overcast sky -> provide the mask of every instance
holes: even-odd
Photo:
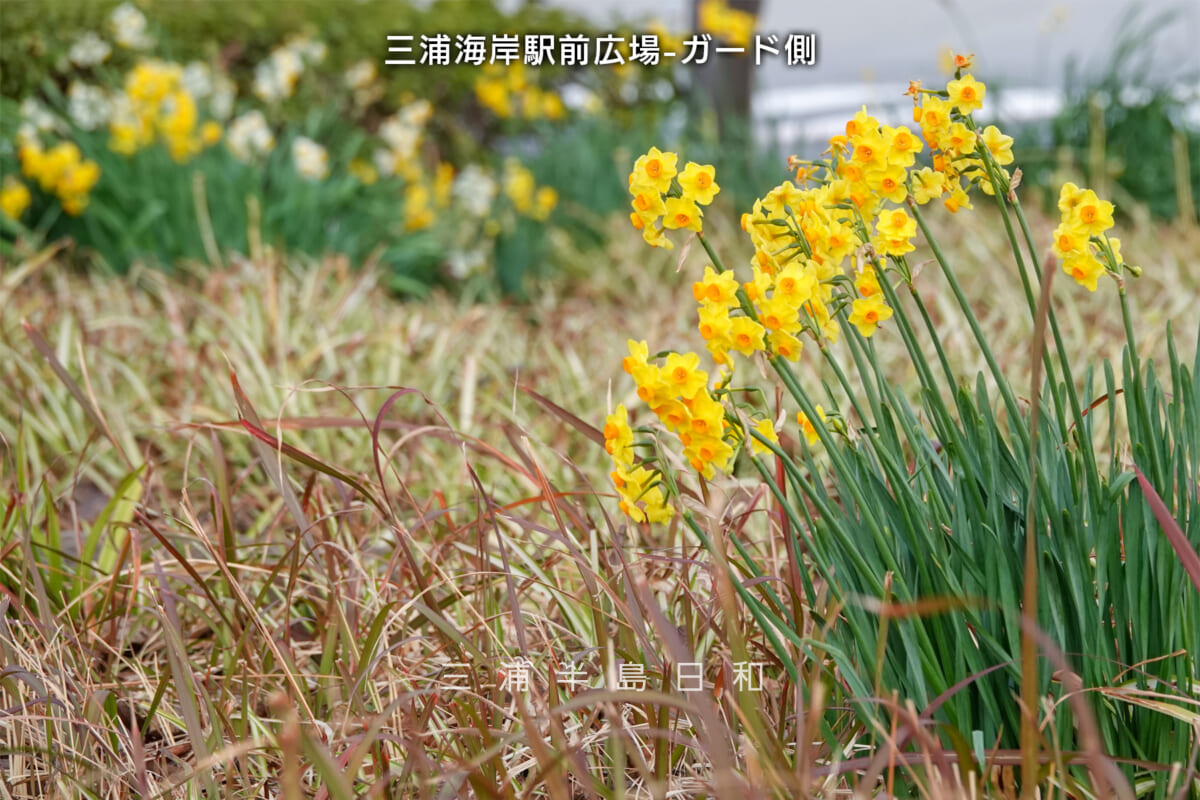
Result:
[[[988,82],[1054,87],[1063,83],[1067,62],[1073,57],[1092,70],[1106,69],[1123,31],[1140,27],[1124,25],[1132,4],[1110,0],[1068,0],[1056,3],[1043,0],[909,0],[839,0],[830,3],[805,0],[764,0],[759,33],[814,32],[818,41],[818,66],[809,69],[765,65],[757,75],[758,85],[771,88],[799,83],[892,82],[920,78],[930,82],[943,77],[938,68],[938,52],[947,47],[977,54],[977,75]],[[1178,10],[1176,20],[1153,39],[1154,75],[1200,76],[1200,3],[1171,0],[1140,0],[1138,20],[1143,24],[1163,12]],[[546,4],[569,8],[602,23],[647,17],[649,8],[673,29],[690,28],[690,0],[660,0],[652,5],[642,0],[546,0]]]

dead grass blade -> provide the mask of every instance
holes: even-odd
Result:
[[[56,375],[78,403],[95,426],[111,443],[130,471],[134,470],[134,465],[115,436],[100,410],[67,371],[48,342],[27,320],[22,320],[21,325],[30,341],[47,362]]]
[[[545,409],[584,435],[590,440],[599,445],[604,446],[604,437],[603,432],[555,403],[529,387],[523,385],[518,387]]]

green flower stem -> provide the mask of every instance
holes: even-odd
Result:
[[[701,244],[719,272],[724,272],[726,270],[721,260],[702,233],[697,232],[696,235]]]
[[[1092,441],[1085,422],[1069,361],[1053,304],[1048,305],[1048,323],[1063,370],[1063,380],[1068,398],[1068,404],[1085,463],[1089,492],[1095,503],[1103,497],[1099,483],[1099,474]],[[1036,250],[1031,230],[1021,205],[1014,193],[1012,205],[1022,230],[1031,258],[1036,258]],[[1058,393],[1054,389],[1056,380],[1047,363],[1047,374],[1056,404],[1056,414],[1061,429],[1066,429],[1065,420],[1058,399]],[[1001,206],[1007,226],[1008,216],[1002,200]],[[1019,250],[1014,241],[1014,253]]]
[[[994,195],[1005,227],[1011,250],[1015,256],[1029,306],[1032,319],[1036,319],[1037,310],[1036,303],[1032,296],[1030,281],[1028,277],[1029,269],[1016,236],[1004,198],[998,192]],[[1057,389],[1058,382],[1049,353],[1043,349],[1042,359],[1056,414],[1061,427],[1065,429],[1065,417],[1061,398]],[[1050,305],[1048,320],[1055,335],[1056,349],[1066,377],[1066,383],[1074,390],[1070,377],[1070,365],[1062,346],[1061,338],[1058,334],[1057,320],[1053,307]],[[1022,223],[1026,230],[1026,238],[1030,248],[1030,255],[1035,266],[1038,260],[1022,216]],[[1040,387],[1033,387],[1030,391],[1040,391]],[[1038,286],[1043,278],[1038,274]],[[1079,403],[1073,400],[1076,409]]]
[[[1140,363],[1132,321],[1124,281],[1120,279],[1118,285],[1118,291],[1122,315],[1122,320],[1129,350],[1130,363],[1135,376],[1141,376]]]
[[[976,318],[957,278],[932,234],[922,213],[916,205],[912,203],[911,208],[964,314],[980,348],[997,383],[1010,418],[1010,429],[1015,431],[1022,444],[1024,453],[1028,453],[1030,447],[1029,432],[1021,422],[1022,417],[1015,397],[1010,386],[993,353],[987,339]]]
[[[744,568],[751,578],[760,579],[764,577],[764,573],[758,566],[741,541],[730,534],[728,537],[744,562]],[[759,584],[766,598],[777,607],[780,613],[786,617],[788,622],[795,628],[796,620],[778,595],[768,582],[763,581]]]
[[[920,297],[916,290],[915,285],[909,284],[910,295],[920,311],[923,322],[933,344],[938,357],[941,368],[946,377],[948,386],[952,388],[958,386],[958,379],[951,367],[942,344],[941,338],[938,334],[925,304]]]
[[[885,279],[878,283],[889,305],[893,308],[898,327],[914,366],[918,373],[921,385],[926,389],[927,401],[936,423],[937,434],[949,445],[960,447],[962,443],[960,434],[954,420],[941,394],[937,389],[938,383],[931,370],[921,348],[907,311],[901,303],[891,283]],[[931,331],[932,338],[936,341],[938,336]],[[918,306],[924,307],[918,299]],[[948,377],[952,377],[952,373],[948,372]]]
[[[786,545],[791,549],[793,559],[798,569],[806,596],[806,600],[810,607],[816,602],[816,593],[809,570],[802,568],[804,561],[799,545],[800,531],[806,527],[780,486],[775,481],[770,471],[757,456],[751,455],[750,460],[766,484],[770,489],[780,507],[789,520],[792,533]],[[755,431],[750,431],[751,435],[766,446],[770,447],[773,443],[763,437]],[[825,569],[817,565],[826,580],[830,577]],[[787,459],[786,454],[776,451],[777,458]]]
[[[840,384],[845,391],[856,414],[864,422],[868,419],[854,386],[850,382],[845,372],[823,341],[818,341],[818,347],[824,360],[833,370]],[[879,410],[879,402],[873,387],[864,381],[859,385],[868,394],[868,402],[873,413],[877,414]],[[843,320],[843,331],[849,336],[848,327]],[[862,375],[862,364],[858,363],[856,358],[856,365]]]
[[[866,356],[860,341],[850,334],[851,325],[843,319],[842,325],[857,371],[864,376],[868,375]],[[868,403],[874,415],[878,416],[881,409],[881,401],[873,383],[864,379],[862,383],[862,387],[866,394]],[[864,420],[866,419],[855,405],[860,417]]]
[[[832,355],[827,348],[822,348],[823,354],[843,386],[849,394],[856,413],[864,426],[869,426],[873,420],[877,427],[884,414],[873,385],[873,379],[883,382],[878,370],[868,371],[860,357],[856,331],[850,331],[851,326],[843,319],[842,323],[847,332],[847,340],[851,345],[851,350],[861,377],[860,385],[870,395],[872,413],[870,417],[865,414],[842,366]],[[863,436],[858,442],[865,448],[869,448],[875,459],[875,468],[879,471],[886,473],[898,492],[905,489],[915,503],[916,498],[911,496],[911,489],[903,462],[896,459],[900,449],[893,450],[885,444],[881,446],[877,436]],[[918,441],[917,432],[905,425],[905,431],[912,441]]]
[[[1005,208],[1004,199],[999,191],[994,191],[993,196],[1000,208],[1013,252],[1016,257],[1019,269],[1019,273],[1028,308],[1032,317],[1036,315],[1037,301],[1029,274],[1029,268],[1024,259],[1016,242],[1015,234]],[[976,150],[979,154],[988,178],[994,188],[1008,183],[1003,178],[1002,168],[980,137],[977,141]],[[966,119],[966,125],[972,132],[979,133],[978,128],[972,116],[968,115]],[[1034,266],[1039,262],[1031,248]]]
[[[1132,394],[1127,393],[1136,409],[1143,429],[1143,435],[1153,435],[1154,429],[1150,416],[1150,411],[1146,403],[1147,397],[1142,385],[1142,374],[1133,325],[1123,276],[1118,275],[1118,291],[1122,313],[1122,319],[1126,337],[1131,376],[1134,385]],[[1158,457],[1159,448],[1148,446],[1143,449],[1149,454],[1151,473],[1159,485],[1163,485],[1167,480]],[[1133,448],[1137,450],[1139,442],[1131,441]],[[1131,440],[1133,435],[1131,424]]]
[[[783,452],[773,443],[766,443],[781,459],[791,484],[815,505],[821,519],[828,520],[837,518],[826,501],[800,472],[793,459]],[[849,547],[848,552],[862,575],[868,576],[876,592],[883,593],[883,585],[877,574],[866,561],[859,549]],[[838,602],[845,602],[840,583],[828,571],[826,564],[831,563],[829,559],[814,558],[810,561],[820,572]],[[836,535],[846,536],[847,531],[834,526],[830,526],[830,532]],[[809,520],[809,529],[815,532],[816,524],[815,520]],[[813,540],[816,546],[817,540],[814,535]],[[777,486],[774,491],[779,491]]]
[[[774,356],[768,360],[780,376],[787,388],[809,419],[813,421],[814,428],[839,473],[846,476],[853,474],[838,444],[832,433],[822,424],[814,406],[800,386],[798,380],[788,364],[779,356]],[[867,502],[859,486],[854,481],[847,481],[846,484],[864,520],[888,563],[888,569],[898,573],[899,568],[888,537],[881,524],[877,511],[873,505]]]
[[[1080,438],[1086,467],[1089,492],[1093,498],[1100,498],[1099,475],[1091,443],[1082,443],[1086,430],[1083,423],[1081,407],[1075,387],[1070,363],[1064,346],[1054,307],[1050,305],[1047,311],[1049,324],[1062,370],[1075,430]],[[1029,275],[1030,269],[1025,260],[1010,217],[1005,195],[994,190],[993,195],[1002,218],[1011,249],[1016,259],[1023,288],[1031,314],[1036,320],[1037,308]],[[1052,360],[1048,352],[1043,349],[1042,358],[1047,381],[1060,430],[1067,430],[1066,419]],[[1009,200],[1018,218],[1032,264],[1036,267],[1039,262],[1037,251],[1029,225],[1014,191]],[[980,156],[994,188],[1004,184],[1002,168],[986,147],[980,147]],[[977,132],[973,118],[968,117],[967,123],[970,129]],[[1039,271],[1036,278],[1040,287],[1043,277]],[[1031,387],[1031,391],[1040,392],[1042,387]]]

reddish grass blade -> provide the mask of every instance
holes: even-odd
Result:
[[[604,436],[601,430],[583,420],[527,386],[518,387],[527,394],[546,410],[571,426],[597,444],[604,446]]]
[[[1133,467],[1140,487],[1155,517],[1158,521],[1197,591],[1200,592],[1200,556],[1191,546],[1180,525],[1172,516],[1165,503],[1136,463]]]
[[[240,418],[246,429],[256,437],[252,445],[266,472],[276,486],[304,541],[306,548],[311,551],[315,548],[315,543],[309,522],[293,490],[282,470],[282,465],[271,457],[271,453],[263,444],[271,445],[281,455],[285,450],[285,445],[281,442],[276,442],[263,428],[261,421],[249,399],[241,388],[235,372],[230,368],[230,378]]]
[[[274,450],[310,468],[341,481],[352,487],[374,506],[382,510],[386,508],[368,487],[351,474],[332,466],[301,450],[279,440],[264,429],[261,422],[240,386],[235,374],[231,371],[231,380],[239,408],[241,426],[257,440]],[[289,488],[279,475],[277,482],[283,492],[286,485],[285,500],[290,496],[295,503],[295,508],[292,512],[304,530],[308,530],[308,523]],[[266,453],[259,453],[270,473],[275,461],[266,457]]]

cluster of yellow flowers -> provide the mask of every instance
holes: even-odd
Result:
[[[557,92],[545,90],[530,82],[524,65],[518,62],[507,66],[492,64],[485,65],[474,85],[476,96],[480,103],[501,118],[520,116],[526,120],[539,119],[560,120],[566,115],[566,107]]]
[[[1134,274],[1140,274],[1140,269],[1124,264],[1118,238],[1107,236],[1105,232],[1113,226],[1114,204],[1099,199],[1093,190],[1080,188],[1069,181],[1061,188],[1058,205],[1061,215],[1061,222],[1054,232],[1053,252],[1063,260],[1063,270],[1079,284],[1091,291],[1096,290],[1099,277],[1107,271],[1116,274],[1120,267],[1125,266]]]
[[[667,229],[688,229],[700,233],[702,226],[702,213],[700,206],[710,204],[719,191],[713,166],[689,162],[681,173],[677,171],[678,155],[672,152],[663,152],[653,146],[648,153],[638,158],[629,177],[629,189],[633,198],[630,218],[634,227],[642,232],[644,240],[653,246],[671,249],[675,245],[664,235]]]
[[[23,174],[28,178],[37,181],[42,190],[55,195],[67,213],[73,216],[80,214],[87,205],[90,192],[100,178],[101,170],[96,162],[83,158],[78,145],[68,141],[60,142],[48,150],[44,150],[36,139],[27,139],[17,148]],[[14,189],[14,210],[18,204],[19,190]],[[24,205],[29,205],[27,196]]]
[[[667,429],[678,436],[684,447],[684,455],[693,468],[706,477],[712,477],[716,469],[727,470],[736,451],[728,439],[737,436],[725,418],[725,408],[708,388],[709,374],[700,368],[700,357],[694,353],[668,353],[661,367],[650,358],[647,343],[629,340],[630,355],[623,360],[623,369],[634,378],[639,397],[662,422]],[[716,394],[720,394],[720,382]]]
[[[710,390],[708,373],[700,367],[700,357],[695,353],[668,353],[663,357],[651,357],[646,341],[628,341],[629,355],[623,359],[623,368],[635,381],[638,396],[682,446],[682,453],[691,468],[706,479],[711,479],[719,471],[728,472],[741,445],[748,439],[754,452],[765,452],[767,448],[730,420],[725,404],[729,374],[720,374]],[[635,521],[663,521],[672,517],[674,510],[663,488],[661,472],[637,463],[633,433],[629,426],[627,409],[621,404],[606,420],[604,431],[606,449],[613,458],[614,469],[610,476],[621,498],[621,509]],[[778,443],[778,435],[772,420],[764,418],[753,421],[753,428],[766,440]]]
[[[611,476],[621,498],[620,507],[624,513],[636,522],[665,522],[673,516],[674,511],[661,484],[661,474],[636,463],[634,433],[630,427],[626,408],[621,405],[606,418],[604,433],[606,448],[613,460],[614,466]]]
[[[18,220],[28,208],[31,202],[31,194],[27,186],[12,175],[5,177],[3,182],[0,186],[0,213],[13,220]]]
[[[705,479],[730,468],[738,450],[746,441],[761,450],[751,427],[765,440],[777,441],[771,419],[742,421],[725,408],[734,353],[798,360],[805,335],[824,345],[838,339],[840,314],[866,338],[893,314],[882,283],[890,266],[909,284],[913,277],[905,256],[914,249],[917,221],[908,210],[940,198],[951,213],[971,206],[967,191],[977,183],[986,194],[1010,193],[1015,183],[1003,166],[1013,162],[1012,139],[992,125],[979,132],[971,115],[981,107],[987,88],[964,71],[971,58],[959,56],[956,76],[942,91],[924,90],[915,82],[909,87],[920,132],[883,124],[863,109],[847,122],[844,135],[834,136],[823,160],[788,162],[796,174],[757,200],[741,221],[754,246],[750,280],[740,284],[733,271],[705,266],[703,277],[693,284],[699,331],[714,362],[725,370],[712,390],[697,353],[668,353],[662,366],[649,356],[647,343],[630,341],[623,367],[634,379],[639,397],[680,440],[688,463]],[[686,228],[701,233],[701,210],[717,190],[713,168],[690,163],[676,181],[678,155],[653,148],[637,160],[629,179],[633,202],[632,222],[651,245],[671,247],[664,230]],[[1112,206],[1068,184],[1060,204],[1064,215],[1055,246],[1069,273],[1086,285],[1104,270],[1096,254],[1107,256],[1114,270],[1120,262],[1119,242],[1102,237],[1112,222]],[[645,508],[634,506],[630,497],[652,497],[655,508],[669,502],[649,493],[643,474],[635,475],[623,406],[606,427],[606,440],[618,466],[613,479],[635,521],[650,517]],[[819,421],[798,414],[800,429],[810,444],[817,442],[817,424],[839,426],[839,415],[816,408]],[[917,156],[928,148],[931,166],[917,167]]]
[[[435,169],[431,186],[427,183],[419,172],[406,178],[408,182],[405,188],[404,217],[405,230],[413,231],[428,228],[436,219],[436,209],[446,209],[450,204],[455,172],[453,166],[443,162]]]
[[[558,193],[554,188],[547,186],[538,187],[533,173],[516,159],[511,158],[506,161],[503,183],[505,193],[518,213],[543,223],[558,204]]]
[[[181,164],[221,139],[222,125],[212,120],[199,124],[196,99],[181,85],[183,71],[181,65],[149,58],[137,64],[126,76],[123,94],[116,99],[109,125],[110,147],[113,151],[129,156],[151,145],[161,136],[173,160]]]
[[[698,9],[698,23],[701,31],[712,34],[725,42],[737,47],[748,47],[753,38],[756,21],[755,15],[746,11],[731,8],[725,0],[702,0]]]

